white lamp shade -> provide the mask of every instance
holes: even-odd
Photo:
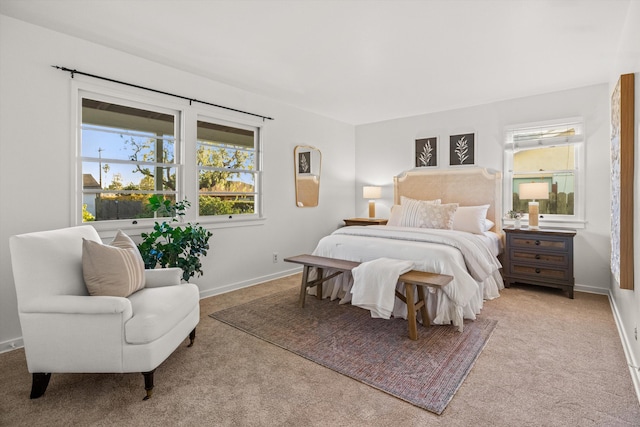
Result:
[[[363,189],[363,198],[366,199],[377,199],[381,198],[381,187],[375,186],[364,186]]]
[[[549,188],[547,183],[543,182],[538,182],[536,183],[523,183],[519,185],[519,195],[520,199],[529,200],[534,200],[549,199]]]

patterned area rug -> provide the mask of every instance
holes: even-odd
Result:
[[[416,342],[409,339],[407,322],[402,319],[372,319],[368,311],[348,304],[339,306],[338,301],[321,300],[308,296],[304,310],[298,306],[298,294],[294,291],[285,291],[211,314],[211,317],[333,370],[397,397],[419,407],[438,414],[442,413],[470,371],[498,322],[480,317],[474,321],[465,321],[464,332],[458,332],[451,326],[418,327],[419,338]]]

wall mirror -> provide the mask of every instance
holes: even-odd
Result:
[[[313,207],[318,206],[321,168],[321,152],[313,146],[299,145],[294,148],[294,163],[295,181],[296,207]]]

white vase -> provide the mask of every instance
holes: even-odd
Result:
[[[520,229],[521,227],[521,219],[515,219],[514,224],[514,228],[516,229]]]

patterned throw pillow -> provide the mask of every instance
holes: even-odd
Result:
[[[426,206],[440,205],[440,199],[426,201],[413,199],[407,197],[401,196],[401,215],[400,226],[407,227],[425,227],[425,217],[424,219],[425,212],[424,210]]]
[[[455,213],[458,207],[458,203],[452,203],[450,204],[428,205],[423,206],[423,227],[433,229],[452,229]]]
[[[131,238],[119,230],[110,245],[105,245],[101,243],[83,239],[82,265],[84,281],[90,295],[95,296],[111,296],[126,297],[143,288],[145,284],[144,263],[136,245]]]

